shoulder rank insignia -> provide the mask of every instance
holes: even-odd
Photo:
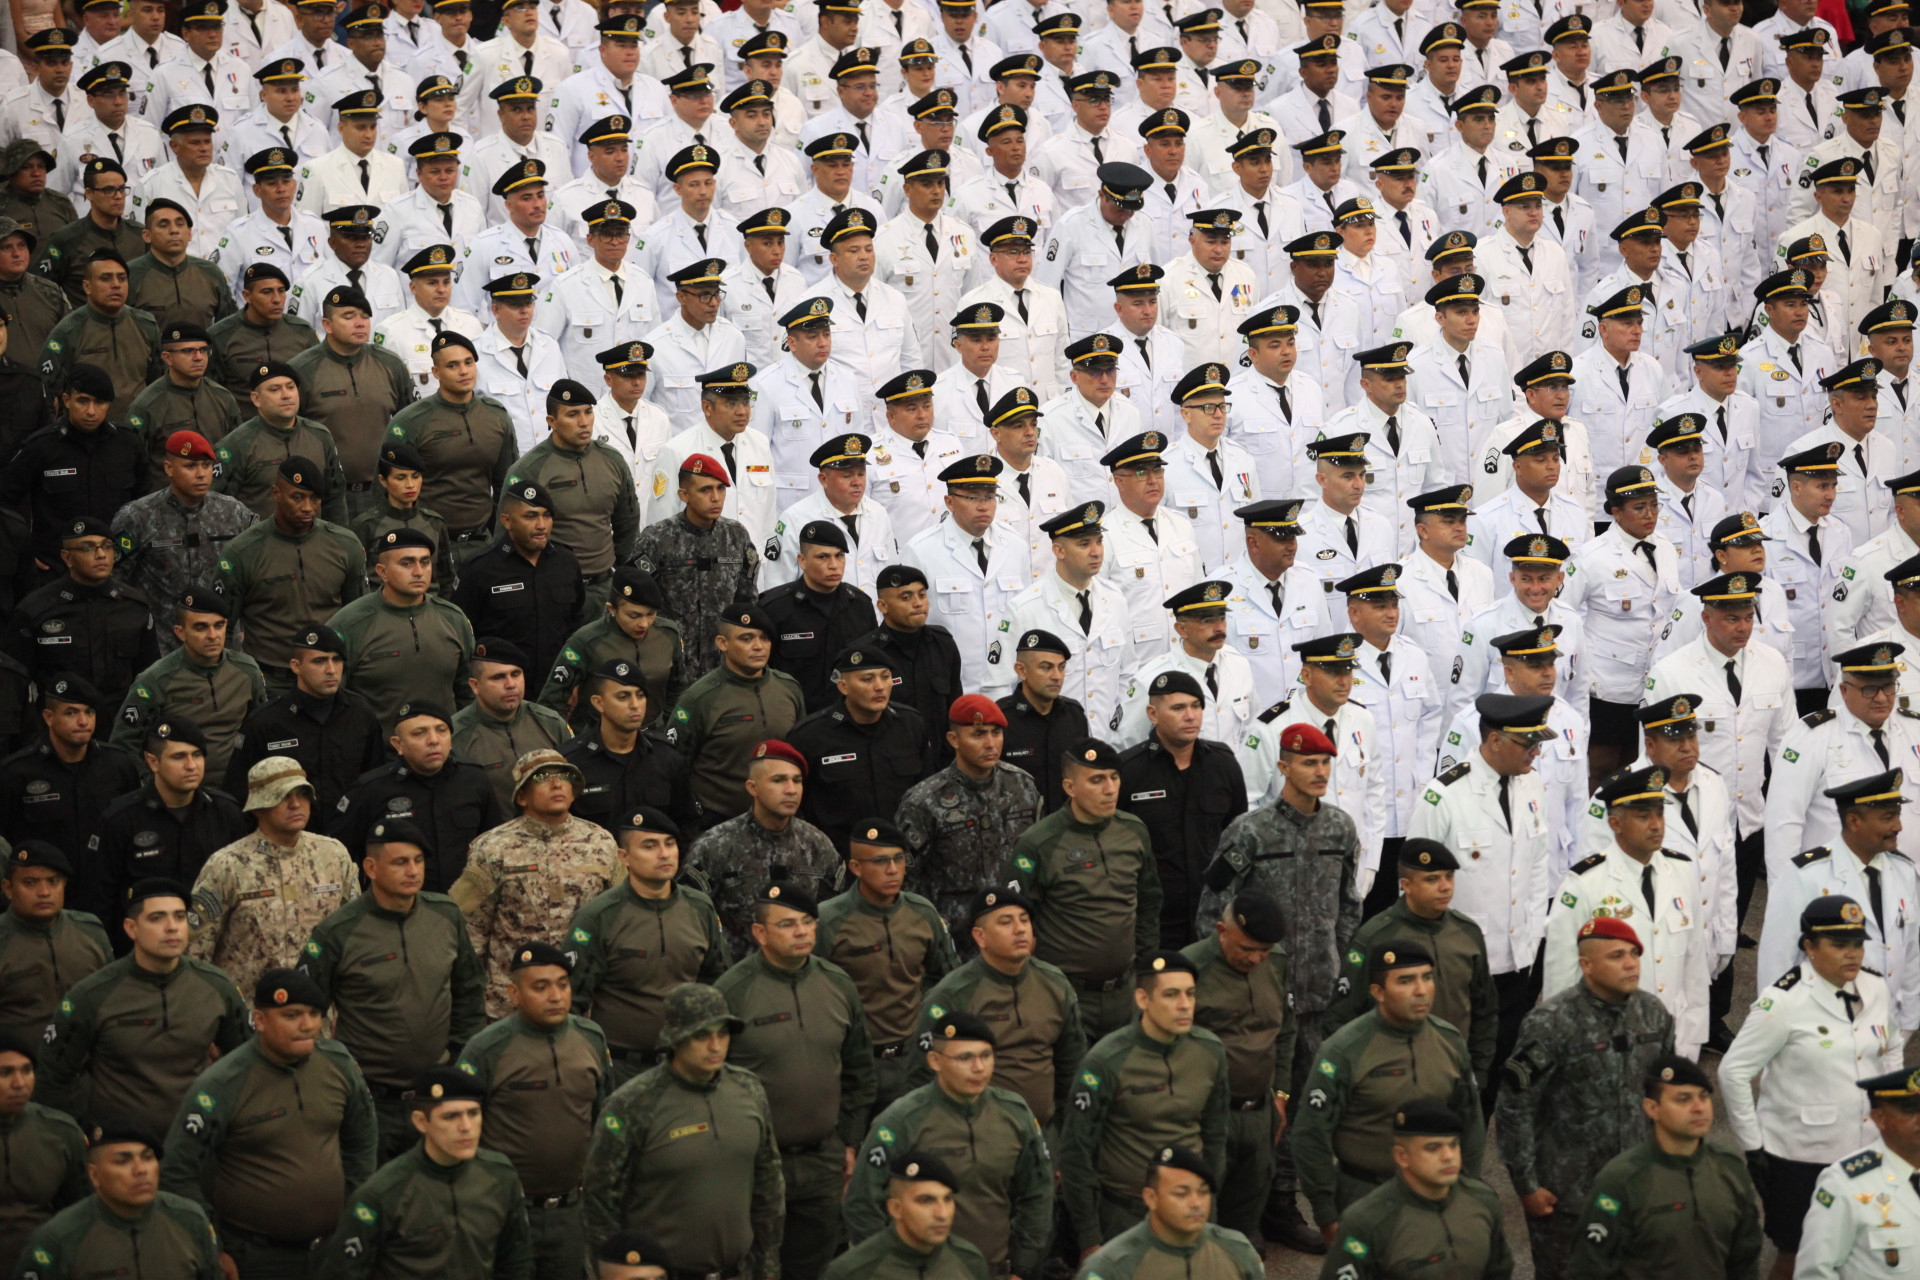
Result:
[[[1784,973],[1773,985],[1777,989],[1784,991],[1793,989],[1800,982],[1801,974],[1798,965]]]
[[[1570,869],[1572,874],[1584,874],[1605,862],[1605,854],[1595,854],[1573,865]]]
[[[1437,781],[1446,785],[1450,785],[1469,775],[1471,771],[1471,761],[1462,761],[1438,776]]]
[[[1880,1166],[1883,1161],[1881,1154],[1874,1150],[1868,1150],[1849,1157],[1841,1162],[1842,1169],[1851,1177],[1858,1177]]]
[[[1792,864],[1797,867],[1803,868],[1811,865],[1830,856],[1830,848],[1822,847],[1803,852],[1791,859]]]
[[[1262,723],[1272,724],[1276,718],[1285,713],[1290,705],[1290,700],[1282,700],[1261,713],[1258,717]]]
[[[1822,709],[1802,717],[1801,722],[1809,727],[1818,727],[1835,718],[1837,712],[1832,709]]]

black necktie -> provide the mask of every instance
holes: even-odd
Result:
[[[1512,829],[1512,821],[1510,799],[1510,778],[1506,775],[1500,775],[1498,791],[1498,799],[1504,822],[1510,833]]]
[[[60,98],[55,96],[52,103],[56,116],[57,127],[64,131],[65,102]],[[210,65],[208,69],[210,81]],[[211,86],[209,92],[211,96]]]
[[[1488,179],[1488,162],[1483,155],[1476,164],[1477,171],[1480,184],[1484,188]]]
[[[147,50],[147,55],[150,69],[157,68],[158,62],[157,51],[150,45]]]
[[[1907,379],[1901,379],[1890,384],[1904,412],[1908,408],[1907,395]]]
[[[290,252],[293,247],[292,233],[290,225],[278,227],[278,229]]]
[[[1151,373],[1152,367],[1151,358],[1148,340],[1144,337],[1135,338],[1143,362]]]
[[[1097,135],[1090,137],[1091,147],[1098,163],[1105,164],[1101,138]]]
[[[1630,380],[1628,366],[1624,365],[1616,365],[1616,373],[1621,393],[1624,400],[1631,401]]]
[[[1642,868],[1641,885],[1644,899],[1648,908],[1650,917],[1657,917],[1657,909],[1654,884],[1654,869],[1650,861]]]
[[[1090,590],[1083,590],[1075,593],[1080,605],[1079,616],[1079,625],[1084,635],[1089,635],[1093,616],[1090,600]]]
[[[1321,318],[1319,310],[1319,302],[1307,299],[1307,305],[1313,320],[1314,325],[1317,331],[1321,326]]]
[[[365,159],[360,159],[358,163],[361,185],[364,193],[370,193],[370,183],[369,162]]]
[[[870,143],[867,131],[867,121],[856,121],[856,130],[859,135],[862,150],[870,153]]]
[[[1277,579],[1268,583],[1268,590],[1276,618],[1283,616],[1284,612],[1284,594],[1282,581]]]
[[[1862,154],[1862,167],[1869,185],[1874,182],[1874,169],[1871,150]]]
[[[1875,753],[1878,757],[1884,769],[1890,768],[1890,757],[1885,741],[1884,730],[1877,728],[1871,731],[1871,736]]]
[[[1023,324],[1028,323],[1030,318],[1025,294],[1028,291],[1024,288],[1014,290],[1016,301],[1016,307]]]
[[[1330,127],[1330,110],[1327,101],[1323,98],[1317,101],[1317,114],[1321,132],[1326,132]]]
[[[1868,894],[1876,926],[1884,938],[1883,917],[1883,906],[1880,868],[1868,866],[1863,869],[1868,883]]]
[[[1401,435],[1397,420],[1397,415],[1388,415],[1385,424],[1385,432],[1390,451],[1397,456],[1400,450],[1401,442]]]
[[[983,575],[987,572],[988,558],[983,539],[975,537],[971,544],[975,553],[976,560]]]
[[[853,296],[859,318],[864,322],[868,316],[868,309],[862,292],[856,291]]]
[[[926,223],[924,230],[924,244],[931,260],[937,263],[938,257],[938,241],[931,223]]]
[[[1809,557],[1817,566],[1822,564],[1822,554],[1818,534],[1818,525],[1811,525],[1808,532],[1809,540]]]
[[[1721,195],[1710,192],[1707,192],[1708,196],[1714,208],[1717,219],[1723,221],[1725,216]]]
[[[1212,293],[1217,302],[1223,300],[1221,284],[1221,274],[1217,272],[1209,272],[1208,276]]]
[[[1224,489],[1224,476],[1216,450],[1207,450],[1207,460],[1210,472],[1217,491]]]
[[[1170,204],[1177,204],[1177,198],[1175,185],[1171,182],[1163,183],[1163,189]]]
[[[693,230],[703,252],[707,251],[708,247],[707,234],[707,226],[703,223],[693,223]]]
[[[1532,277],[1534,269],[1530,254],[1530,247],[1516,244],[1516,248],[1521,258],[1527,274]]]
[[[762,278],[763,289],[767,297],[770,301],[774,300],[776,289],[775,282],[772,276],[766,276]]]
[[[1788,354],[1796,372],[1804,373],[1799,345],[1796,341],[1788,347]]]
[[[438,317],[429,317],[429,323],[436,334],[443,331],[444,321]]]
[[[1687,251],[1682,250],[1678,252],[1678,259],[1684,274],[1691,280],[1691,271],[1688,259]]]
[[[539,266],[540,260],[537,242],[538,235],[523,238],[529,258],[536,268]]]
[[[729,480],[733,480],[739,474],[736,462],[736,446],[730,439],[721,446],[723,457]]]
[[[1769,155],[1770,147],[1770,143],[1763,143],[1758,146],[1758,154],[1763,168],[1770,168],[1770,159]]]
[[[820,382],[821,374],[818,370],[808,374],[811,385],[811,395],[816,405],[820,410],[824,411],[824,400]]]
[[[903,19],[903,10],[899,9],[894,9],[891,14],[892,21],[896,28],[896,35],[904,38]]]
[[[1719,41],[1718,52],[1719,63],[1723,71],[1729,69],[1730,59],[1730,37],[1722,36]]]
[[[122,141],[118,132],[109,132],[109,140],[118,161],[124,162],[124,155]],[[291,148],[290,138],[287,145]],[[283,127],[283,135],[287,132]]]
[[[1385,651],[1381,651],[1379,659],[1379,668],[1383,684],[1390,684],[1391,678],[1391,654]]]
[[[1281,411],[1284,419],[1291,425],[1293,421],[1293,416],[1287,386],[1277,387]]]
[[[928,441],[924,440],[912,442],[912,448],[917,457],[924,461],[926,457]]]
[[[958,51],[967,70],[969,78],[973,75],[974,69],[969,48],[964,45],[958,46]]]
[[[1409,219],[1405,210],[1395,212],[1395,218],[1403,240],[1410,248],[1413,243]],[[1264,237],[1265,231],[1263,213],[1262,218]]]
[[[1737,708],[1742,695],[1742,684],[1735,672],[1735,659],[1729,658],[1725,664],[1725,673],[1727,688]]]
[[[850,540],[857,546],[859,542],[858,515],[849,514],[840,517],[842,524],[846,527]]]
[[[1210,697],[1217,700],[1219,692],[1217,665],[1210,663],[1205,670],[1205,682],[1208,688]]]
[[[1457,356],[1457,365],[1463,386],[1469,386],[1471,381],[1471,368],[1468,357],[1464,352]]]
[[[528,369],[525,356],[525,346],[512,346],[512,350],[519,375],[524,379],[528,376]]]
[[[315,48],[314,55],[316,66],[324,68],[324,60],[326,52],[325,46]],[[466,59],[464,53],[457,53],[456,57],[460,59],[462,70],[466,69]]]
[[[764,177],[766,172],[766,158],[763,152],[754,156],[754,164],[757,172]]]
[[[1846,1010],[1848,1021],[1851,1025],[1857,1016],[1861,997],[1841,989],[1838,994]],[[1920,1178],[1920,1174],[1915,1174],[1914,1178]]]
[[[451,206],[450,202],[446,204],[439,204],[438,207],[445,230],[450,237],[453,233]]]
[[[1535,508],[1536,520],[1538,527],[1543,534],[1552,535],[1548,523],[1546,508],[1542,506]]]
[[[256,14],[247,12],[243,9],[242,16],[246,20],[257,46],[263,43],[263,37],[258,25],[258,19]],[[414,23],[409,23],[409,31],[413,31]],[[416,39],[417,39],[417,32],[413,32]]]
[[[982,377],[981,379],[976,379],[976,402],[980,412],[984,415],[990,412],[990,404],[985,381]]]
[[[1007,189],[1009,202],[1013,203],[1017,207],[1019,202],[1017,181],[1011,181],[1001,184]]]
[[[350,286],[358,291],[363,289],[362,280],[363,273],[362,269],[357,267],[348,269],[347,275]]]
[[[1837,237],[1843,259],[1847,265],[1851,266],[1851,255],[1849,238],[1847,233],[1844,229],[1839,232]]]
[[[637,450],[637,431],[634,425],[634,415],[623,415],[624,428],[630,445],[630,449]]]
[[[1448,568],[1445,572],[1445,578],[1447,589],[1451,598],[1457,603],[1459,599],[1459,589],[1456,571],[1452,568]]]
[[[1031,504],[1030,481],[1030,472],[1022,472],[1017,475],[1016,486],[1020,494],[1023,504],[1030,508]]]
[[[1268,238],[1270,231],[1264,200],[1255,201],[1256,217],[1262,239]]]
[[[624,297],[624,291],[622,279],[617,275],[611,275],[609,281],[613,290],[617,310],[623,305]]]
[[[1905,121],[1905,101],[1900,99],[1895,99],[1892,104],[1897,117],[1904,126]]]
[[[1628,157],[1628,139],[1625,134],[1615,136],[1615,142],[1621,158],[1624,162]]]
[[[203,65],[203,82],[210,99],[215,95],[211,66],[210,62]]]
[[[1855,458],[1863,478],[1867,476],[1867,466],[1864,456],[1863,445],[1857,442],[1853,448]]]
[[[1142,519],[1143,526],[1153,542],[1158,545],[1159,541],[1156,527],[1155,526],[1155,517],[1147,516]]]
[[[1345,532],[1345,541],[1351,554],[1357,556],[1358,548],[1357,527],[1354,518],[1350,516],[1344,518]]]
[[[1728,440],[1728,431],[1726,423],[1726,413],[1725,406],[1721,405],[1716,410],[1716,424],[1723,441]]]
[[[531,75],[533,70],[534,55],[532,51],[528,50],[523,53],[522,61],[523,63],[523,75]]]
[[[1654,548],[1650,542],[1642,540],[1634,542],[1634,550],[1641,553],[1657,574],[1657,564]]]
[[[405,21],[410,41],[417,46],[419,35],[417,18]],[[255,39],[259,40],[259,33],[256,25],[254,31]],[[248,20],[250,24],[254,22],[253,18],[249,15]]]
[[[1691,811],[1689,799],[1690,791],[1677,792],[1682,819],[1691,836],[1697,841],[1699,834],[1697,820]]]

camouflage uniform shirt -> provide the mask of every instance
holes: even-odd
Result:
[[[575,912],[622,876],[617,845],[605,828],[570,815],[553,827],[525,814],[480,835],[470,846],[466,868],[449,892],[464,913],[477,951],[488,970],[488,1016],[498,1018],[507,1012],[508,967],[515,945],[528,938],[561,939]]]
[[[251,992],[260,972],[296,961],[311,931],[336,909],[359,895],[358,869],[344,844],[303,830],[293,849],[278,847],[257,832],[214,852],[194,884],[191,906],[193,931],[188,954],[222,968],[240,989]]]
[[[173,604],[189,585],[212,585],[218,578],[219,563],[229,542],[255,522],[256,514],[235,498],[210,491],[199,504],[187,506],[167,487],[121,506],[112,516],[111,529],[119,548],[115,574],[152,598],[157,645],[163,655],[180,647],[171,630],[175,619]]]
[[[712,643],[722,609],[731,602],[756,602],[759,559],[750,534],[741,523],[722,516],[711,528],[698,528],[682,512],[643,527],[637,538],[631,562],[652,575],[665,600],[670,603],[687,644],[688,677],[698,679],[720,662]]]
[[[968,937],[971,928],[970,903],[975,891],[993,882],[1017,838],[1037,821],[1042,810],[1038,787],[1031,775],[1014,766],[997,762],[986,780],[975,780],[952,764],[911,787],[902,799],[894,818],[911,844],[907,887],[931,899],[955,937]]]
[[[751,932],[756,893],[778,870],[785,878],[795,882],[818,900],[830,896],[840,872],[841,858],[823,832],[800,818],[793,818],[785,829],[776,832],[761,825],[751,810],[711,828],[694,841],[686,861],[686,876],[712,899],[733,955],[752,955],[758,951]]]

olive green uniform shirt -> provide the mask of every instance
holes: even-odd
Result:
[[[953,1231],[979,1248],[993,1266],[1023,1277],[1039,1277],[1053,1221],[1054,1179],[1052,1163],[1038,1122],[1017,1093],[992,1085],[978,1098],[966,1103],[950,1097],[936,1083],[920,1086],[893,1102],[876,1117],[861,1146],[845,1200],[844,1217],[852,1240],[892,1231],[886,1207],[892,1160],[908,1151],[937,1156],[949,1165],[959,1182]]]
[[[116,393],[108,414],[111,421],[124,422],[134,399],[149,383],[166,375],[159,357],[159,330],[155,318],[129,305],[110,317],[86,303],[65,314],[51,331],[42,350],[39,369],[46,379],[50,395],[66,391],[68,371],[77,363],[91,363],[109,373]]]
[[[645,727],[659,727],[679,702],[688,684],[683,634],[677,621],[658,616],[644,637],[636,642],[619,629],[609,614],[604,614],[568,636],[552,671],[545,674],[538,702],[564,715],[583,732],[597,719],[585,695],[575,696],[591,672],[606,662],[620,658],[636,666],[647,693],[648,718]],[[540,673],[527,673],[530,684]]]
[[[1580,1209],[1582,1225],[1568,1262],[1565,1280],[1702,1280],[1706,1277],[1757,1280],[1762,1240],[1755,1191],[1743,1157],[1702,1142],[1690,1157],[1668,1154],[1652,1138],[1616,1156],[1600,1171],[1587,1204]]]
[[[947,1240],[928,1253],[922,1253],[905,1242],[889,1222],[887,1229],[861,1242],[831,1262],[822,1273],[822,1280],[988,1280],[993,1274],[982,1251],[960,1235],[957,1229]]]
[[[1055,965],[1077,982],[1100,983],[1128,976],[1136,963],[1158,947],[1162,892],[1151,838],[1145,824],[1130,812],[1118,811],[1110,818],[1092,825],[1075,820],[1070,804],[1040,819],[1018,838],[1000,870],[1000,881],[1020,890],[1033,905],[1036,956]]]
[[[1129,1206],[1138,1205],[1149,1161],[1165,1146],[1184,1146],[1199,1152],[1213,1173],[1215,1186],[1224,1178],[1230,1094],[1226,1050],[1218,1038],[1200,1026],[1165,1043],[1147,1035],[1138,1020],[1101,1038],[1082,1060],[1060,1131],[1062,1192],[1081,1249],[1104,1243],[1099,1211],[1101,1197]]]
[[[872,1049],[859,994],[850,977],[835,964],[811,955],[795,971],[777,969],[760,953],[738,962],[713,984],[746,1027],[733,1036],[729,1062],[755,1072],[765,1087],[782,1151],[811,1151],[833,1143],[852,1148],[862,1140],[877,1088]]]
[[[250,1011],[230,977],[212,965],[186,956],[168,973],[154,973],[139,967],[132,955],[113,961],[73,986],[50,1024],[40,1065],[38,1092],[44,1102],[84,1121],[99,1117],[134,1120],[163,1133],[193,1080],[207,1064],[209,1046],[226,1053],[244,1044],[251,1034]],[[84,1075],[88,1088],[83,1095],[80,1085]]]
[[[484,998],[485,977],[458,906],[446,895],[422,891],[406,913],[384,909],[368,891],[331,913],[315,927],[302,949],[301,965],[337,1011],[335,1033],[375,1083],[409,1089],[426,1069],[454,1054],[485,1025]]]
[[[323,1037],[312,1054],[292,1065],[266,1057],[256,1038],[222,1057],[192,1082],[167,1135],[161,1169],[162,1189],[199,1203],[217,1225],[291,1242],[315,1240],[331,1232],[349,1195],[374,1172],[378,1139],[374,1103],[358,1066],[344,1045]]]
[[[1087,1045],[1078,1013],[1078,998],[1065,974],[1047,962],[1029,959],[1016,977],[1005,975],[977,955],[940,980],[927,997],[916,1031],[922,1048],[931,1043],[932,1025],[949,1011],[964,1010],[982,1018],[994,1033],[996,1044],[993,1083],[1018,1093],[1045,1127],[1063,1106]],[[909,1083],[916,1086],[930,1082],[933,1074],[922,1058],[916,1058],[909,1071]]]
[[[333,433],[349,485],[366,485],[375,481],[380,448],[387,438],[387,428],[397,414],[414,400],[414,383],[403,362],[385,347],[369,342],[352,355],[342,356],[324,340],[299,352],[288,363],[301,380],[303,410]]]
[[[344,526],[348,517],[345,495],[345,480],[339,453],[330,430],[318,422],[300,415],[284,428],[271,425],[257,415],[242,423],[214,445],[218,468],[213,490],[238,499],[263,520],[271,520],[275,509],[269,493],[282,463],[291,457],[301,457],[321,468],[325,489],[321,511],[322,519]]]
[[[65,1209],[33,1234],[14,1267],[15,1280],[97,1280],[101,1277],[131,1277],[135,1280],[222,1280],[214,1231],[200,1207],[189,1199],[161,1190],[153,1201],[132,1218],[122,1218],[93,1195]]]
[[[15,282],[0,281],[0,305],[4,305],[11,317],[9,328],[9,347],[23,363],[32,360],[35,354],[40,352],[56,324],[74,305],[59,286],[42,276],[28,271]],[[10,216],[0,211],[0,217]]]
[[[580,1188],[594,1122],[610,1094],[611,1066],[603,1033],[593,1022],[571,1013],[553,1029],[535,1026],[517,1012],[483,1029],[468,1043],[459,1060],[459,1069],[477,1079],[487,1091],[482,1144],[511,1160],[528,1195],[539,1199],[570,1194]]]
[[[192,387],[183,386],[166,373],[154,379],[129,403],[126,424],[145,439],[151,461],[152,488],[159,489],[167,486],[161,463],[168,437],[178,431],[195,431],[214,445],[238,426],[243,416],[238,404],[230,392],[209,375]]]
[[[319,335],[308,322],[293,316],[285,316],[267,326],[256,325],[241,309],[208,326],[213,352],[207,376],[218,379],[242,406],[250,404],[251,378],[260,365],[276,361],[287,362],[301,351],[319,342]]]
[[[896,1045],[908,1038],[916,1028],[925,990],[958,966],[958,958],[944,921],[930,899],[903,890],[895,902],[884,907],[870,902],[856,886],[820,904],[815,952],[846,970],[861,995],[871,1039],[878,1046]]]
[[[224,778],[238,732],[248,713],[268,699],[262,669],[251,655],[228,647],[217,664],[206,666],[193,659],[184,647],[179,646],[137,675],[113,723],[110,742],[137,754],[142,753],[148,729],[175,717],[191,720],[206,735],[206,778]]]
[[[237,312],[230,284],[218,267],[205,259],[188,256],[174,267],[161,262],[150,251],[129,260],[129,303],[153,314],[163,330],[173,324],[185,322],[207,327]],[[215,375],[215,364],[210,360],[209,376]]]
[[[76,983],[113,960],[110,943],[98,917],[68,908],[46,923],[24,919],[9,910],[0,914],[0,1029],[40,1042],[46,1025],[52,1021],[62,1000]]]
[[[638,502],[630,464],[605,441],[591,440],[583,451],[561,446],[551,435],[516,460],[505,484],[509,492],[517,481],[543,484],[553,502],[553,539],[573,551],[586,574],[598,575],[631,558],[639,526]]]
[[[419,451],[426,469],[419,502],[441,513],[454,533],[491,527],[496,501],[519,451],[511,416],[502,402],[478,392],[467,403],[451,404],[437,391],[408,405],[391,420],[390,436],[411,444]]]
[[[91,1191],[86,1167],[86,1143],[78,1124],[67,1114],[30,1101],[19,1115],[0,1117],[0,1258],[17,1258],[30,1235],[53,1217],[54,1213],[84,1199]]]
[[[515,812],[513,765],[523,755],[532,750],[547,748],[558,750],[570,737],[565,721],[558,714],[530,700],[523,700],[508,721],[495,718],[475,699],[454,712],[452,750],[458,758],[483,768],[504,813]]]
[[[1496,1192],[1478,1179],[1463,1175],[1442,1200],[1433,1200],[1416,1192],[1397,1174],[1346,1209],[1339,1220],[1339,1230],[1322,1270],[1323,1280],[1399,1280],[1402,1276],[1446,1280],[1509,1280],[1515,1265],[1504,1234],[1502,1205]]]
[[[1376,1009],[1324,1039],[1319,1058],[1304,1087],[1307,1091],[1294,1123],[1293,1142],[1300,1184],[1320,1226],[1336,1221],[1347,1203],[1396,1173],[1391,1151],[1395,1113],[1406,1101],[1423,1096],[1448,1106],[1466,1125],[1462,1143],[1464,1173],[1478,1175],[1486,1142],[1478,1091],[1466,1042],[1454,1025],[1430,1016],[1411,1029],[1389,1024]]]
[[[568,947],[574,957],[573,986],[575,1012],[589,1016],[603,1029],[610,1049],[617,1055],[653,1053],[663,1023],[666,997],[674,988],[686,982],[714,983],[732,963],[712,899],[693,886],[674,884],[667,899],[643,899],[625,878],[584,905],[570,922]]]
[[[1435,992],[1432,1013],[1460,1029],[1467,1038],[1477,1078],[1485,1082],[1495,1054],[1499,1012],[1498,995],[1491,975],[1483,930],[1470,918],[1450,908],[1435,920],[1420,916],[1407,907],[1404,896],[1362,924],[1350,940],[1335,987],[1335,1000],[1323,1016],[1322,1031],[1326,1035],[1369,1011],[1374,1003],[1368,992],[1367,964],[1375,947],[1397,938],[1421,943],[1434,957]]]
[[[438,1165],[419,1144],[382,1166],[359,1188],[328,1242],[317,1252],[311,1274],[318,1280],[533,1280],[533,1251],[524,1193],[509,1160],[483,1147],[474,1157],[451,1166]]]
[[[728,1062],[710,1083],[691,1084],[663,1062],[622,1085],[608,1100],[592,1135],[584,1178],[586,1239],[598,1242],[626,1225],[646,1226],[680,1269],[698,1272],[741,1268],[748,1280],[777,1280],[784,1223],[784,1175],[766,1092],[755,1072]]]
[[[364,554],[349,529],[327,520],[317,520],[305,536],[288,535],[268,517],[230,541],[220,564],[234,623],[245,628],[245,647],[263,671],[286,672],[288,662],[295,652],[294,639],[312,625],[329,621],[342,605],[365,592]]]
[[[458,581],[458,563],[453,551],[451,534],[445,521],[436,511],[418,504],[403,510],[392,506],[385,490],[376,484],[373,506],[353,517],[348,525],[367,550],[369,563],[369,589],[376,585],[370,567],[377,555],[377,541],[390,531],[405,528],[421,533],[430,540],[435,550],[431,591],[442,598],[451,598]],[[538,673],[528,673],[529,680],[537,678]]]
[[[103,228],[93,219],[89,205],[78,210],[64,223],[41,225],[32,269],[62,288],[76,307],[85,303],[81,285],[85,265],[96,249],[113,249],[129,264],[148,251],[140,225],[123,217],[110,228]],[[16,217],[24,225],[31,225],[30,220]],[[49,198],[44,192],[41,198],[43,203]]]
[[[429,591],[417,605],[395,605],[379,590],[371,590],[339,608],[329,622],[347,643],[343,684],[368,700],[387,733],[392,733],[399,708],[410,702],[426,702],[445,707],[463,706],[474,698],[467,679],[476,641],[470,621],[454,603]]]
[[[690,763],[694,798],[704,813],[727,819],[748,811],[750,804],[743,788],[750,767],[752,749],[761,742],[784,735],[807,714],[800,684],[791,676],[770,666],[758,677],[743,677],[721,662],[685,690],[667,725],[668,738]]]
[[[1178,1246],[1158,1238],[1149,1222],[1141,1221],[1108,1241],[1081,1265],[1077,1280],[1261,1280],[1265,1273],[1259,1254],[1243,1234],[1208,1222],[1193,1246]]]
[[[1291,980],[1285,948],[1277,944],[1265,960],[1244,975],[1226,961],[1217,934],[1185,947],[1182,952],[1197,968],[1195,1024],[1214,1033],[1225,1046],[1233,1101],[1266,1100],[1276,1090],[1285,1090],[1290,1077],[1297,1027],[1291,1000]]]

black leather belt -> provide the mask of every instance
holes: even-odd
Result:
[[[365,492],[371,490],[374,486],[374,482],[370,481],[364,482],[349,482],[346,487],[349,492]]]
[[[910,1039],[884,1045],[874,1045],[873,1054],[876,1060],[889,1060],[903,1055],[912,1043]]]

